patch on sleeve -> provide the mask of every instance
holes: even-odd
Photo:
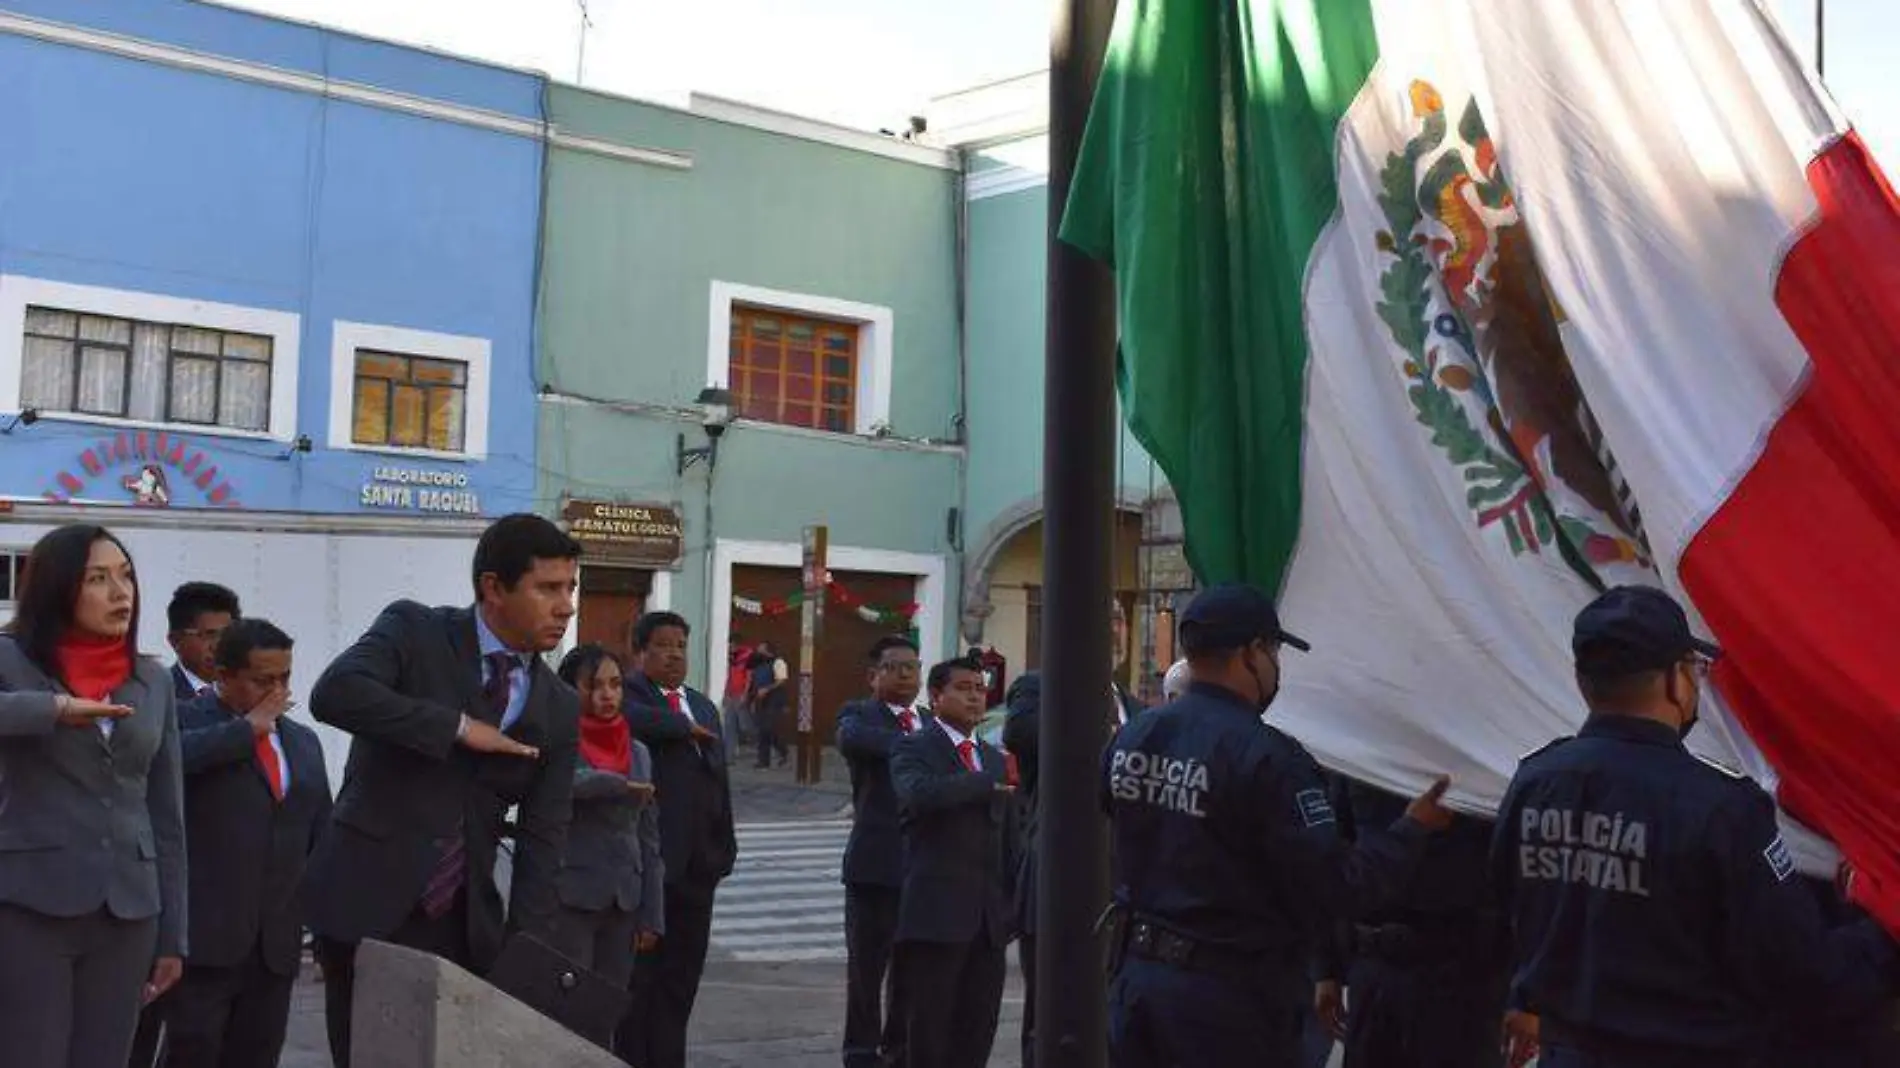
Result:
[[[1763,855],[1777,880],[1784,882],[1795,873],[1795,864],[1790,851],[1782,836],[1777,835],[1764,851]]]
[[[1308,789],[1297,792],[1294,798],[1299,816],[1305,827],[1312,828],[1335,823],[1335,816],[1331,803],[1323,789]]]

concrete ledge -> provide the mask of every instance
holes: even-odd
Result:
[[[534,1009],[506,995],[460,967],[429,954],[381,942],[364,941],[357,954],[352,1029],[352,1063],[355,1068],[519,1068],[618,1068],[622,1062]]]

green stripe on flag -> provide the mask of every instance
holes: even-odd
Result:
[[[1278,590],[1299,533],[1306,350],[1302,286],[1313,247],[1337,207],[1334,131],[1375,64],[1377,46],[1369,0],[1121,0],[1061,230],[1062,239],[1115,267],[1120,327],[1119,384],[1130,429],[1165,471],[1181,504],[1190,561],[1202,582],[1244,580]]]

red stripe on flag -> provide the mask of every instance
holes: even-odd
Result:
[[[1832,838],[1866,879],[1859,894],[1889,930],[1900,931],[1900,668],[1892,643],[1900,630],[1900,202],[1857,136],[1848,135],[1817,157],[1807,171],[1821,212],[1789,252],[1776,283],[1776,304],[1811,358],[1810,380],[1771,433],[1757,462],[1689,545],[1679,569],[1686,589],[1732,658],[1717,680],[1744,727],[1781,776],[1780,800],[1789,811]]]

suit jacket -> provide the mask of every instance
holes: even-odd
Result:
[[[847,703],[837,717],[837,746],[847,762],[852,785],[854,820],[843,858],[842,875],[843,883],[898,888],[903,883],[903,841],[899,826],[897,797],[891,780],[890,760],[895,744],[904,737],[897,715],[884,703],[870,698]],[[934,722],[926,711],[920,708],[919,731]]]
[[[321,743],[313,729],[281,717],[278,730],[289,774],[289,789],[281,803],[273,795],[258,756],[250,722],[211,693],[179,708],[189,865],[189,913],[193,938],[189,964],[206,967],[233,967],[247,960],[254,947],[260,949],[265,965],[278,975],[295,976],[301,956],[302,920],[295,895],[308,858],[330,814],[332,801]]]
[[[964,766],[951,739],[942,729],[933,726],[900,740],[892,749],[891,774],[898,801],[904,845],[904,871],[896,940],[963,943],[985,934],[997,946],[1014,935],[1011,900],[1015,856],[1015,798],[996,789],[1006,781],[1005,757],[996,747],[977,741],[981,772],[971,772]]]
[[[177,702],[180,706],[187,702],[194,700],[198,697],[198,688],[179,664],[173,664],[169,670],[174,695]]]
[[[309,861],[301,892],[306,921],[317,933],[345,943],[388,936],[412,913],[441,857],[441,843],[460,831],[467,846],[470,963],[486,971],[498,955],[507,929],[546,936],[557,911],[556,882],[568,830],[578,737],[578,696],[536,657],[529,660],[529,695],[509,736],[540,751],[538,759],[473,753],[455,741],[461,715],[498,726],[497,717],[482,697],[480,655],[473,610],[400,601],[388,606],[364,635],[329,666],[312,689],[311,706],[314,718],[355,735],[330,824]],[[504,813],[518,804],[511,900],[505,913],[493,876]]]
[[[724,739],[708,743],[695,743],[685,719],[673,712],[659,687],[637,672],[627,677],[625,711],[635,736],[652,751],[667,895],[709,904],[719,881],[731,873],[737,852]],[[684,692],[693,720],[717,735],[720,731],[718,709],[702,694],[688,687]]]
[[[631,775],[625,776],[592,767],[583,759],[576,762],[573,798],[573,817],[557,889],[562,905],[585,911],[601,911],[611,907],[637,914],[640,928],[664,934],[663,889],[666,869],[661,854],[658,802],[628,794],[627,782],[653,782],[654,765],[650,752],[642,742],[633,742]]]
[[[140,658],[131,677],[109,696],[112,701],[133,707],[134,714],[116,721],[109,739],[95,725],[72,727],[59,724],[55,698],[66,689],[29,659],[11,637],[0,635],[0,901],[51,917],[71,918],[104,909],[126,921],[158,917],[158,956],[184,956],[187,948],[186,859],[178,728],[173,690],[162,665]]]
[[[1039,782],[1040,678],[1037,672],[1027,672],[1011,686],[1012,701],[1002,734],[1003,745],[1017,758],[1020,777],[1020,803],[1021,833],[1015,891],[1015,907],[1019,933],[1028,937],[1036,934],[1036,901],[1039,879],[1036,857],[1036,843],[1039,821],[1037,810]],[[1112,710],[1117,707],[1127,719],[1133,720],[1144,710],[1141,703],[1114,684]],[[1106,727],[1107,740],[1111,743],[1118,726],[1110,722]]]

